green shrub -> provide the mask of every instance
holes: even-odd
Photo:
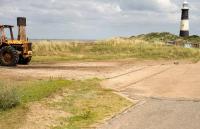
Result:
[[[9,86],[3,85],[0,84],[0,110],[4,110],[12,108],[18,105],[20,102],[19,95],[18,97],[17,90],[14,88],[10,88]]]
[[[140,35],[139,35],[135,38],[140,38],[144,40],[152,42],[159,41],[160,41],[164,42],[178,39],[180,38],[176,35],[172,34],[168,32],[160,32],[162,33],[157,32],[153,32],[151,33]]]

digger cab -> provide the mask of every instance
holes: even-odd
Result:
[[[15,26],[9,25],[0,25],[0,44],[1,44],[5,43],[9,40],[7,39],[14,40],[13,31],[13,27]],[[7,35],[6,34],[5,30],[8,30],[9,32],[9,36]]]

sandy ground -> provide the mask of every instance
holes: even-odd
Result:
[[[61,124],[60,120],[66,118],[70,115],[69,114],[65,112],[54,108],[50,108],[44,104],[40,102],[41,103],[37,102],[29,104],[29,111],[26,115],[26,122],[23,123],[26,123],[19,128],[22,129],[50,129],[51,127],[55,127]]]
[[[40,79],[53,78],[76,79],[100,78],[104,80],[102,83],[103,87],[112,89],[121,94],[131,99],[139,101],[139,104],[113,119],[104,124],[99,126],[100,129],[169,129],[199,129],[200,127],[199,120],[200,122],[200,63],[195,64],[187,62],[162,61],[149,61],[127,60],[122,60],[120,61],[98,62],[73,62],[63,63],[41,64],[33,64],[26,66],[20,66],[13,68],[0,67],[0,76],[4,79],[8,79],[12,78],[18,80],[31,79],[29,78]],[[40,105],[35,104],[36,109],[46,109]],[[31,110],[32,115],[33,113],[40,114],[35,110]],[[50,113],[54,115],[55,111],[48,110]],[[36,118],[41,117],[35,116]]]
[[[50,78],[54,78],[75,79],[85,79],[97,77],[102,79],[115,78],[118,76],[122,76],[125,74],[131,73],[138,69],[145,67],[159,65],[165,65],[173,63],[173,61],[158,61],[160,62],[146,60],[148,61],[132,60],[128,60],[130,59],[126,60],[113,61],[101,62],[73,62],[61,63],[31,64],[26,66],[22,65],[19,65],[16,67],[11,68],[7,67],[1,67],[0,65],[0,74],[1,78],[9,79],[11,78],[19,80],[24,80],[30,78],[41,79]]]
[[[121,65],[121,63],[117,62],[83,62],[85,63],[79,62],[72,62],[68,63],[64,63],[46,64],[32,64],[27,66],[19,65],[20,66],[14,68],[0,67],[0,76],[3,78],[7,79],[11,78],[18,79],[25,79],[32,78],[36,79],[55,78],[74,79],[85,79],[97,77],[102,78],[106,78],[110,76],[112,76],[112,71]]]

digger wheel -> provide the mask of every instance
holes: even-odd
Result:
[[[2,47],[0,50],[0,62],[2,66],[16,66],[18,62],[19,58],[19,56],[17,52],[13,47],[9,46],[4,46],[6,47]]]
[[[28,65],[30,63],[31,59],[31,57],[29,57],[25,58],[21,55],[20,54],[19,61],[18,63],[24,65]]]

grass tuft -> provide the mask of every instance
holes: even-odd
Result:
[[[0,90],[1,88],[0,93],[0,110],[5,110],[16,107],[18,104],[19,106],[20,101],[19,94],[18,94],[16,89],[8,86],[6,85],[4,85],[0,84]]]

